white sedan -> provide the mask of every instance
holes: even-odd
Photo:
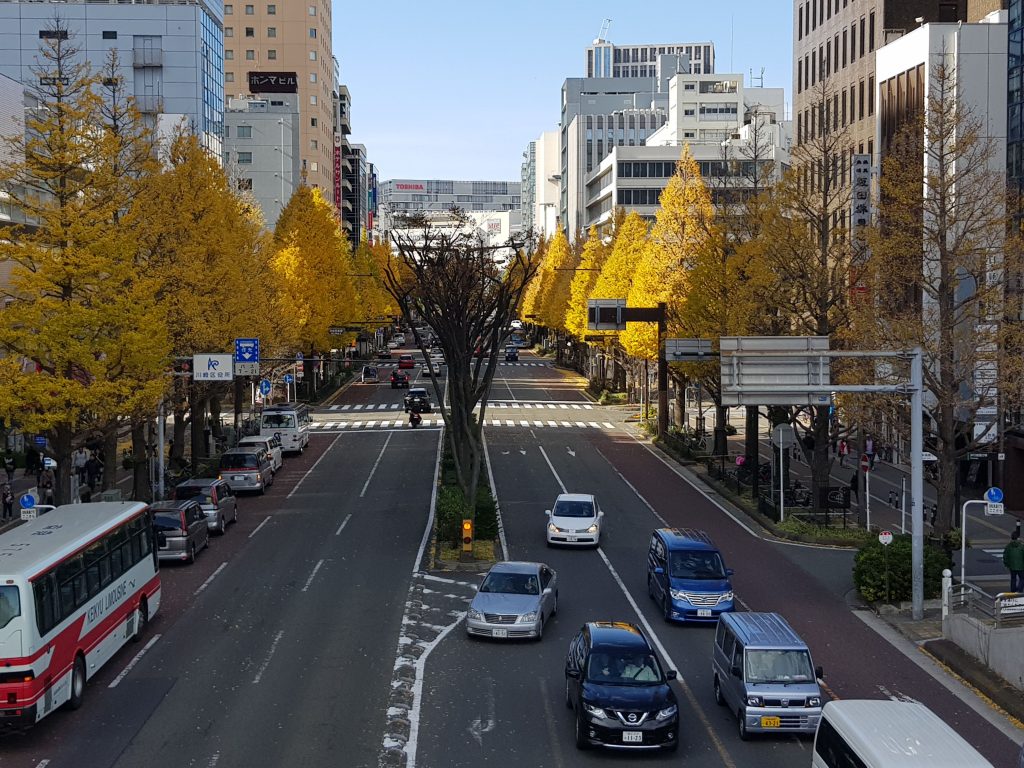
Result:
[[[592,494],[559,494],[552,509],[546,511],[547,520],[546,539],[548,545],[589,546],[599,546],[603,514]]]

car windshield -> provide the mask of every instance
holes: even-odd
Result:
[[[294,416],[290,414],[264,414],[262,422],[262,426],[266,428],[286,428],[291,429],[295,427],[295,423]]]
[[[483,593],[495,593],[529,595],[540,595],[539,583],[536,574],[504,572],[490,572],[481,585],[479,591]]]
[[[726,574],[721,558],[717,552],[711,551],[675,551],[670,553],[670,574],[675,578],[718,580],[725,578]]]
[[[656,658],[651,653],[600,652],[596,651],[591,654],[588,666],[588,680],[602,684],[621,685],[634,685],[638,683],[661,683],[663,678],[660,666]]]
[[[18,587],[11,585],[0,586],[0,628],[6,627],[13,619],[21,615],[20,602],[20,593]]]
[[[421,397],[427,397],[426,389],[418,389],[414,388],[409,390],[408,397],[412,398]]]
[[[157,512],[154,516],[154,528],[158,531],[165,531],[180,530],[182,526],[181,521],[180,513],[176,512]]]
[[[747,683],[805,683],[815,680],[813,670],[808,652],[803,650],[761,650],[747,649],[744,655]]]
[[[175,491],[175,498],[179,500],[195,499],[202,504],[212,504],[213,502],[210,488],[199,486],[180,486]]]
[[[570,501],[564,500],[556,501],[551,514],[556,517],[590,518],[594,516],[594,509],[591,502],[575,500]]]
[[[223,470],[250,469],[254,469],[258,468],[258,460],[256,455],[247,453],[243,454],[226,454],[221,456],[220,467]]]

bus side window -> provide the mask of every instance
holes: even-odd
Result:
[[[32,585],[34,596],[37,626],[40,636],[44,636],[48,632],[57,624],[57,618],[54,581],[54,576],[51,570],[34,581]]]
[[[109,563],[106,559],[106,548],[104,540],[100,540],[88,547],[84,553],[86,580],[89,596],[95,596],[110,580],[109,569]]]

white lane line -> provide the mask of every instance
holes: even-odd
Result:
[[[416,768],[416,762],[419,726],[425,665],[431,653],[463,619],[460,613],[460,617],[443,629],[434,640],[423,645],[423,651],[414,666],[416,674],[412,689],[412,702],[409,712],[409,718],[410,728],[409,737],[404,748],[407,756],[406,768]]]
[[[557,422],[550,420],[546,422],[549,427],[558,427]]]
[[[263,676],[270,663],[270,662],[283,635],[283,630],[280,630],[275,636],[268,653],[253,679],[253,684],[258,684]]]
[[[35,768],[45,768],[51,762],[50,759],[43,759],[38,763],[36,764]]]
[[[363,423],[363,421],[357,421],[352,423],[352,429],[357,429],[362,427]]]
[[[304,592],[308,591],[309,588],[317,573],[324,563],[324,559],[320,559],[316,564],[301,591]]]
[[[214,579],[227,565],[226,561],[220,564],[215,571],[193,592],[194,596],[198,595],[205,590]]]
[[[141,659],[153,646],[160,638],[162,634],[155,634],[149,641],[132,659],[118,675],[111,682],[107,688],[115,688],[129,673],[138,663]]]
[[[594,428],[600,428],[598,423],[596,422],[588,422],[589,426],[593,427]]]
[[[333,405],[329,407],[330,412],[331,411],[335,411],[340,409],[338,408],[342,407],[338,405]]]
[[[289,499],[294,496],[308,476],[312,473],[323,459],[329,454],[340,437],[338,434],[325,451],[302,477],[291,491],[285,498]]]
[[[394,433],[390,432],[387,437],[362,489],[359,497],[363,498],[388,445]],[[381,426],[387,426],[385,424]]]
[[[269,514],[248,536],[249,539],[253,538],[269,521],[272,518]]]
[[[603,422],[603,426],[608,429],[614,429],[614,425],[608,422]]]
[[[341,405],[341,410],[349,410],[353,407],[352,406],[351,404],[346,404],[342,406]]]
[[[544,425],[543,421],[538,420],[534,420],[533,424],[537,427],[543,427]]]
[[[377,423],[376,420],[374,420],[366,422],[366,426],[367,428],[371,428],[375,427]]]
[[[510,419],[506,419],[506,426],[515,426],[515,425],[514,421]]]
[[[349,513],[343,521],[337,530],[335,534],[336,536],[340,535],[342,531],[345,527],[349,520],[352,517],[352,513]]]
[[[504,560],[509,560],[509,555],[507,542],[504,531],[500,505],[497,495],[495,483],[486,437],[486,435],[482,435],[482,441],[484,452],[484,456],[490,487],[495,504],[499,538]]]
[[[353,410],[360,410],[364,407],[363,404],[357,404],[353,406]]]
[[[428,517],[413,566],[413,573],[417,573],[431,533],[433,529],[433,523],[436,507],[437,487],[437,483],[432,483],[431,499],[429,508]],[[435,475],[440,462],[444,433],[439,430],[435,462]]]
[[[207,765],[207,768],[214,768],[218,764],[220,757],[220,752],[215,752],[211,757]]]
[[[422,579],[443,583],[458,585],[470,588],[474,590],[477,590],[477,585],[471,582],[460,581],[458,580],[441,577],[424,572],[418,572],[413,575]]]
[[[564,427],[571,427],[572,425],[570,422],[566,421],[562,421],[561,424]]]
[[[572,409],[576,409],[578,410],[582,407],[579,405],[573,404],[571,405]]]
[[[554,477],[558,483],[563,493],[567,493],[568,492],[565,485],[558,474],[548,456],[543,446],[538,445],[538,447],[550,469]]]

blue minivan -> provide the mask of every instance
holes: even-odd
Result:
[[[734,611],[734,595],[730,577],[734,570],[726,568],[720,552],[705,532],[686,528],[664,528],[653,531],[647,558],[647,579],[649,596],[660,606],[666,621],[715,623],[722,612]]]

